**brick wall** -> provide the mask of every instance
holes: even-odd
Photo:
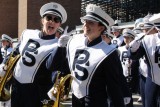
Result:
[[[17,25],[18,21],[18,0],[0,0],[0,38],[3,33],[4,33],[9,35],[14,38],[15,37],[19,36],[18,35],[18,23]]]

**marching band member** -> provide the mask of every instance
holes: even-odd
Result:
[[[138,69],[139,63],[136,63],[139,61],[135,61],[130,59],[127,51],[129,47],[128,45],[130,42],[130,41],[134,40],[134,39],[136,35],[132,30],[128,29],[124,29],[122,34],[124,38],[124,42],[126,45],[118,47],[120,60],[121,60],[121,64],[123,69],[123,75],[124,75],[127,82],[127,87],[129,88],[129,92],[126,91],[126,89],[123,89],[123,93],[127,94],[131,99],[130,103],[127,104],[126,107],[133,107],[133,102],[132,93],[136,91],[137,91],[138,87],[137,88],[138,84],[137,85],[138,81]]]
[[[139,80],[140,84],[139,82],[140,89],[139,87],[140,91],[140,98],[136,101],[138,102],[142,102],[143,105],[145,105],[145,101],[146,97],[145,99],[145,94],[146,80],[148,72],[148,66],[145,56],[144,56],[140,58],[139,61],[139,65],[140,81]],[[137,34],[137,38],[135,39],[143,38],[143,36],[145,36],[147,34],[151,34],[155,32],[154,26],[152,22],[151,24],[149,21],[149,19],[152,15],[149,14],[143,18],[140,18],[136,20],[135,25],[135,29],[139,29],[141,31]]]
[[[72,107],[107,107],[108,105],[107,101],[108,95],[110,96],[114,107],[124,107],[123,93],[122,92],[120,78],[120,73],[118,72],[122,71],[122,67],[120,62],[116,48],[113,47],[109,45],[102,40],[101,35],[105,30],[109,28],[109,26],[113,25],[114,23],[113,19],[98,6],[97,6],[93,4],[89,4],[86,8],[86,15],[80,19],[83,23],[83,26],[84,34],[80,34],[74,35],[69,40],[69,37],[65,34],[61,36],[58,42],[60,48],[61,47],[65,47],[67,43],[67,56],[71,73],[73,77],[73,80],[71,85],[72,89]],[[59,54],[58,52],[55,56],[50,59],[50,62],[48,59],[48,68],[52,70],[57,66],[53,65],[52,67],[53,63],[57,63],[59,62],[55,62],[55,60]]]
[[[145,37],[140,39],[142,40],[136,40],[132,41],[129,45],[130,45],[131,58],[134,59],[138,59],[144,56],[145,56],[146,62],[148,66],[148,73],[146,78],[145,89],[145,93],[144,91],[145,97],[145,101],[143,105],[145,106],[143,107],[157,107],[157,98],[156,100],[158,93],[157,95],[159,88],[160,82],[159,80],[160,72],[158,72],[159,70],[158,55],[159,57],[159,34],[155,29],[155,25],[154,25],[153,24],[155,20],[159,22],[160,22],[160,15],[156,16],[154,16],[150,17],[154,20],[147,19],[149,20],[149,23],[145,25],[144,23],[143,27],[147,27],[151,25],[153,25],[150,29],[147,28],[145,32],[146,32],[146,36],[143,36]]]
[[[52,51],[56,52],[58,47],[57,43],[58,39],[54,36],[57,30],[61,25],[61,24],[65,23],[67,19],[67,15],[66,11],[63,6],[57,3],[53,2],[50,3],[47,3],[43,5],[40,9],[40,13],[42,26],[42,30],[34,30],[28,29],[24,30],[21,36],[20,43],[17,47],[15,52],[13,53],[16,54],[16,53],[21,55],[21,56],[16,65],[13,76],[14,77],[14,81],[12,87],[11,102],[11,106],[14,107],[42,107],[43,103],[48,99],[49,100],[47,93],[52,86],[53,84],[51,80],[51,75],[52,71],[47,70],[46,67],[46,61],[51,51]]]
[[[136,93],[138,91],[139,75],[138,76],[139,70],[139,65],[138,60],[132,60],[129,58],[128,51],[129,47],[129,43],[134,40],[134,39],[137,35],[130,29],[126,29],[128,28],[124,29],[122,34],[124,38],[124,41],[126,45],[119,47],[118,48],[121,62],[123,70],[123,74],[126,78],[128,85],[131,90],[132,93]]]
[[[5,34],[2,34],[1,41],[1,46],[2,44],[1,51],[2,58],[0,62],[2,62],[5,57],[10,54],[13,49],[12,47],[12,43],[13,41],[11,37]]]
[[[119,77],[122,79],[119,79],[123,81],[121,81],[122,83],[122,85],[123,89],[122,87],[123,95],[124,98],[129,98],[128,102],[125,103],[126,107],[133,107],[133,102],[132,95],[131,91],[130,91],[125,78],[123,75],[123,72],[120,72],[122,76]],[[116,45],[112,44],[111,41],[113,37],[114,36],[107,31],[104,31],[104,32],[101,36],[104,41],[110,45],[114,47],[116,47]],[[113,105],[111,100],[109,96],[108,103],[109,103],[109,107],[112,107]]]
[[[6,56],[7,57],[12,51],[13,50],[12,45],[13,41],[11,37],[5,34],[2,34],[1,40],[2,44],[1,42],[2,47],[1,50],[2,60],[1,58],[2,62],[1,60],[2,63],[0,64],[0,68],[1,70],[4,65],[3,60],[3,58],[4,60]],[[11,100],[7,101],[4,101],[0,102],[0,105],[3,107],[10,107],[11,106],[10,103]],[[8,81],[5,87],[6,89],[10,90],[11,83],[11,79],[10,81]],[[3,76],[5,72],[1,75]]]
[[[120,46],[124,46],[125,45],[124,40],[124,38],[121,34],[121,28],[118,26],[112,26],[111,29],[112,34],[113,32],[114,38],[112,40],[112,44],[115,44],[118,48]]]

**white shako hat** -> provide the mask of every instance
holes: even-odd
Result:
[[[63,6],[57,3],[53,2],[45,4],[40,8],[40,13],[41,17],[45,17],[43,16],[47,14],[52,14],[57,16],[61,18],[62,24],[66,22],[67,18],[67,14],[66,11]]]
[[[13,42],[13,39],[9,36],[5,34],[2,34],[1,39],[1,41],[5,40],[11,43]]]
[[[118,26],[112,26],[111,28],[111,32],[120,32],[122,28],[121,28]]]
[[[134,25],[134,29],[140,29],[140,25],[144,24],[143,23],[143,18],[139,18],[137,19],[136,20]]]
[[[143,24],[140,25],[140,28],[143,29],[150,29],[155,26],[154,25],[154,24],[148,20],[154,15],[149,14],[147,15],[143,18]]]
[[[123,30],[122,35],[125,37],[131,37],[135,38],[136,36],[136,34],[134,33],[135,32],[130,29],[127,28]]]
[[[160,28],[160,13],[156,14],[155,14],[148,20],[155,25],[155,28],[156,26],[159,30]]]
[[[88,4],[86,8],[86,15],[80,18],[82,23],[86,20],[90,20],[102,23],[108,30],[109,26],[115,25],[114,24],[114,20],[104,11],[100,8],[101,7],[94,4]]]
[[[143,30],[144,29],[148,29],[146,28],[151,29],[154,25],[154,24],[150,22],[145,22],[139,27]]]

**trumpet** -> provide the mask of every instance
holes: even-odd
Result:
[[[69,93],[72,80],[72,78],[71,74],[68,74],[65,76],[60,78],[60,72],[58,70],[58,72],[55,83],[54,84],[51,90],[50,90],[52,95],[55,99],[55,101],[48,101],[48,103],[44,104],[43,107],[63,107],[63,106],[60,102],[65,100],[63,99],[66,94],[68,98],[68,95]],[[59,77],[60,79],[59,81]]]
[[[9,91],[9,90],[6,89],[5,86],[8,80],[9,81],[10,80],[12,76],[12,72],[16,64],[16,63],[20,57],[20,55],[19,54],[15,56],[13,56],[13,52],[12,52],[9,57],[5,64],[5,67],[4,65],[6,72],[5,74],[2,78],[1,76],[0,85],[0,101],[8,101],[10,99],[11,95]]]

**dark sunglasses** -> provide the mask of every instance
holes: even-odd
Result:
[[[57,16],[53,18],[51,15],[47,15],[45,16],[44,16],[47,21],[51,21],[50,20],[53,22],[54,21],[56,23],[61,23],[61,18]]]

